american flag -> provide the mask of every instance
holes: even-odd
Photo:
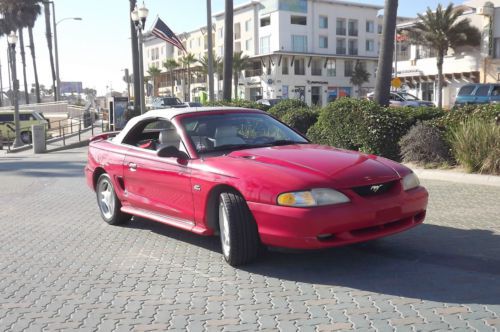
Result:
[[[158,18],[153,28],[152,33],[152,34],[165,41],[184,51],[185,52],[187,52],[183,44],[182,43],[167,25],[159,18]]]

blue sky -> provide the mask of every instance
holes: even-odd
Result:
[[[58,24],[58,33],[60,68],[61,81],[83,81],[84,87],[96,88],[99,93],[103,93],[112,86],[113,90],[122,91],[126,88],[122,80],[124,68],[131,68],[129,17],[129,0],[88,0],[84,1],[66,0],[55,0],[57,21],[67,17],[81,17],[82,21],[67,20]],[[146,6],[150,9],[149,20],[145,25],[149,28],[157,14],[175,31],[187,31],[195,29],[206,23],[206,0],[146,0]],[[50,66],[48,55],[43,14],[38,20],[35,27],[35,42],[40,83],[50,86]],[[424,11],[429,6],[434,9],[440,1],[434,0],[399,0],[399,6],[398,15],[411,17]],[[0,42],[0,56],[4,86],[8,85],[7,80],[6,41],[4,37]],[[224,0],[212,0],[213,13],[224,10]],[[355,0],[359,2],[382,5],[384,0]],[[27,69],[29,83],[33,83],[30,57]],[[235,5],[244,3],[249,0],[234,0]],[[22,73],[20,64],[17,72]],[[28,49],[27,56],[31,57]]]

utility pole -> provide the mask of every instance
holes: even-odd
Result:
[[[208,58],[208,79],[209,97],[209,101],[212,102],[214,101],[214,72],[213,63],[214,65],[213,56],[213,52],[212,29],[212,23],[211,4],[211,0],[207,0],[207,24]]]
[[[136,29],[135,22],[129,19],[131,35],[132,60],[132,65],[134,89],[134,110],[137,112],[140,108],[141,103],[140,98],[140,88],[139,76],[140,78],[139,69],[139,53],[137,33]],[[136,6],[136,0],[130,0],[130,12],[133,12]]]

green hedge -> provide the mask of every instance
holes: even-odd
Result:
[[[406,113],[401,111],[382,107],[374,102],[367,100],[360,100],[348,98],[341,98],[322,109],[317,122],[308,132],[308,137],[315,142],[351,150],[356,150],[379,155],[396,160],[400,160],[400,153],[398,143],[400,139],[407,131],[411,125]]]
[[[304,108],[308,108],[308,105],[304,102],[300,100],[296,99],[287,99],[281,101],[274,106],[269,109],[268,112],[275,117],[279,119],[282,119],[284,115],[291,111],[298,109]]]
[[[225,101],[221,101],[209,102],[205,103],[204,106],[229,106],[247,108],[263,110],[265,111],[266,110],[266,106],[255,102],[242,99],[238,99],[238,100]]]

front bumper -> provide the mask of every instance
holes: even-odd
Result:
[[[387,195],[383,197],[359,198],[345,204],[311,208],[295,208],[251,202],[247,202],[257,224],[261,240],[266,245],[286,248],[303,249],[317,249],[338,246],[370,240],[404,231],[422,223],[425,217],[428,199],[428,194],[425,188],[419,187],[406,192],[400,192],[396,195]]]

